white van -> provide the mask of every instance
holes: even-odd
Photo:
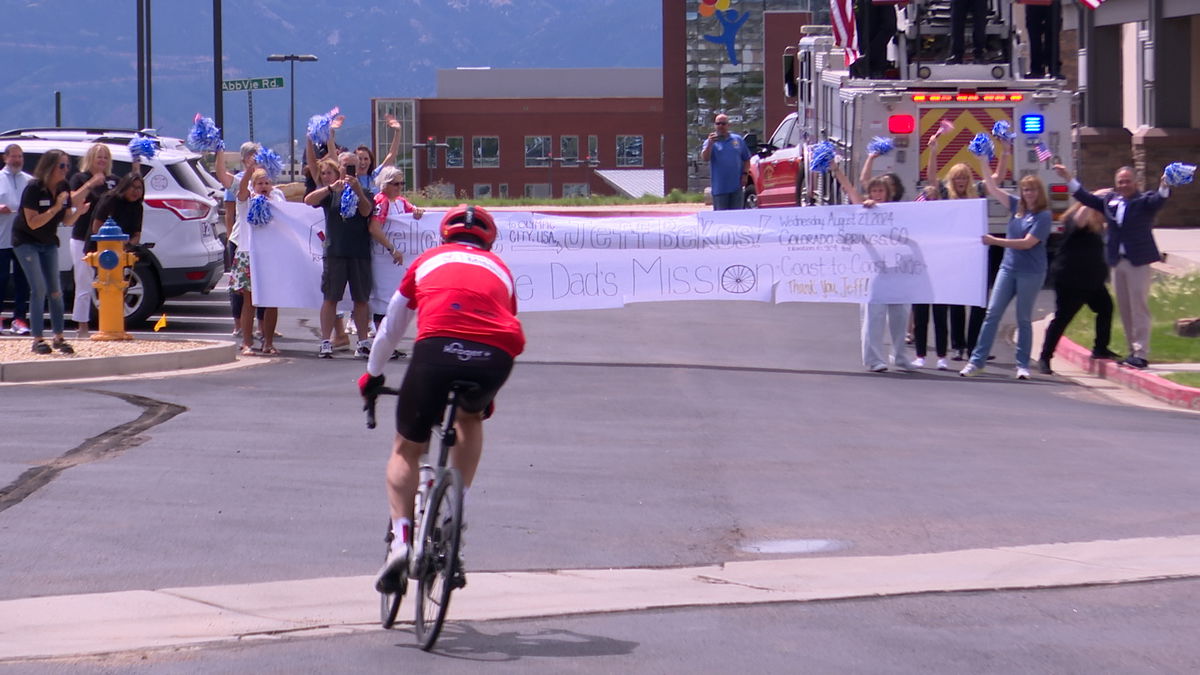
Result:
[[[132,273],[125,300],[125,319],[129,325],[143,322],[159,309],[165,299],[191,292],[208,293],[218,282],[225,269],[222,243],[218,236],[223,229],[220,213],[220,185],[202,165],[200,155],[186,148],[182,139],[157,136],[150,132],[142,132],[159,144],[154,158],[142,161],[141,168],[146,188],[141,243],[145,248],[138,251],[139,261]],[[111,172],[119,177],[129,173],[132,165],[128,144],[138,132],[130,130],[112,130],[65,128],[14,129],[0,134],[0,148],[15,143],[22,147],[25,159],[25,170],[31,172],[44,152],[55,148],[74,157],[74,170],[91,145],[98,142],[108,145],[113,158]],[[69,305],[74,294],[69,245],[70,228],[60,228],[59,264],[65,299]]]

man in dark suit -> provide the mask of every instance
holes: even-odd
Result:
[[[1154,217],[1169,196],[1170,190],[1164,174],[1156,191],[1138,192],[1135,170],[1127,165],[1122,167],[1115,173],[1115,189],[1095,195],[1083,188],[1063,165],[1054,165],[1054,170],[1067,181],[1075,199],[1085,205],[1105,214],[1107,223],[1106,259],[1113,272],[1113,286],[1130,353],[1121,363],[1139,369],[1146,369],[1151,323],[1148,299],[1152,278],[1151,263],[1161,260],[1152,232]]]

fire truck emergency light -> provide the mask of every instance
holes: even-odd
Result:
[[[1039,114],[1030,114],[1021,117],[1021,129],[1024,134],[1040,134],[1044,132],[1045,126],[1044,116]]]
[[[888,132],[894,134],[908,134],[913,132],[916,127],[914,116],[910,115],[899,114],[889,116],[888,121]]]

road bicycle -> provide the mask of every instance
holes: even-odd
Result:
[[[460,397],[478,389],[477,383],[456,380],[451,386],[442,423],[434,426],[429,449],[434,447],[435,438],[439,440],[435,465],[421,461],[414,516],[416,529],[409,566],[396,593],[381,593],[381,624],[386,629],[393,628],[410,576],[417,581],[414,629],[420,649],[430,651],[442,630],[452,592],[466,583],[459,556],[463,523],[463,480],[458,470],[448,464],[450,451],[457,441],[455,422]],[[375,428],[375,406],[377,396],[367,399],[367,428]],[[389,549],[395,535],[390,518],[385,539]],[[386,387],[380,389],[379,394],[397,395],[399,390]],[[432,451],[424,459],[431,458]]]

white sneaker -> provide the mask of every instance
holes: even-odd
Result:
[[[1019,380],[1029,380],[1031,376],[1028,368],[1021,367],[1017,367],[1015,377]]]
[[[920,368],[924,367],[926,362],[924,357],[917,357],[912,360],[911,364],[913,368]]]
[[[887,367],[884,363],[879,363],[869,367],[868,369],[870,372],[874,372],[878,373],[887,371]]]
[[[400,549],[390,549],[386,560],[376,577],[375,587],[378,592],[393,594],[401,591],[403,587],[403,582],[407,573],[409,557],[409,545],[405,545]]]
[[[937,369],[945,371],[950,369],[948,362],[946,358],[942,357],[943,358],[938,358],[937,363]]]
[[[976,376],[982,373],[983,369],[982,367],[978,367],[971,363],[968,363],[960,370],[959,375],[963,377],[971,377]]]
[[[328,340],[323,340],[320,345],[318,353],[318,358],[331,359],[333,356],[332,342]]]
[[[354,356],[360,359],[368,359],[370,355],[371,345],[372,344],[370,340],[360,340],[357,344],[356,350]]]

